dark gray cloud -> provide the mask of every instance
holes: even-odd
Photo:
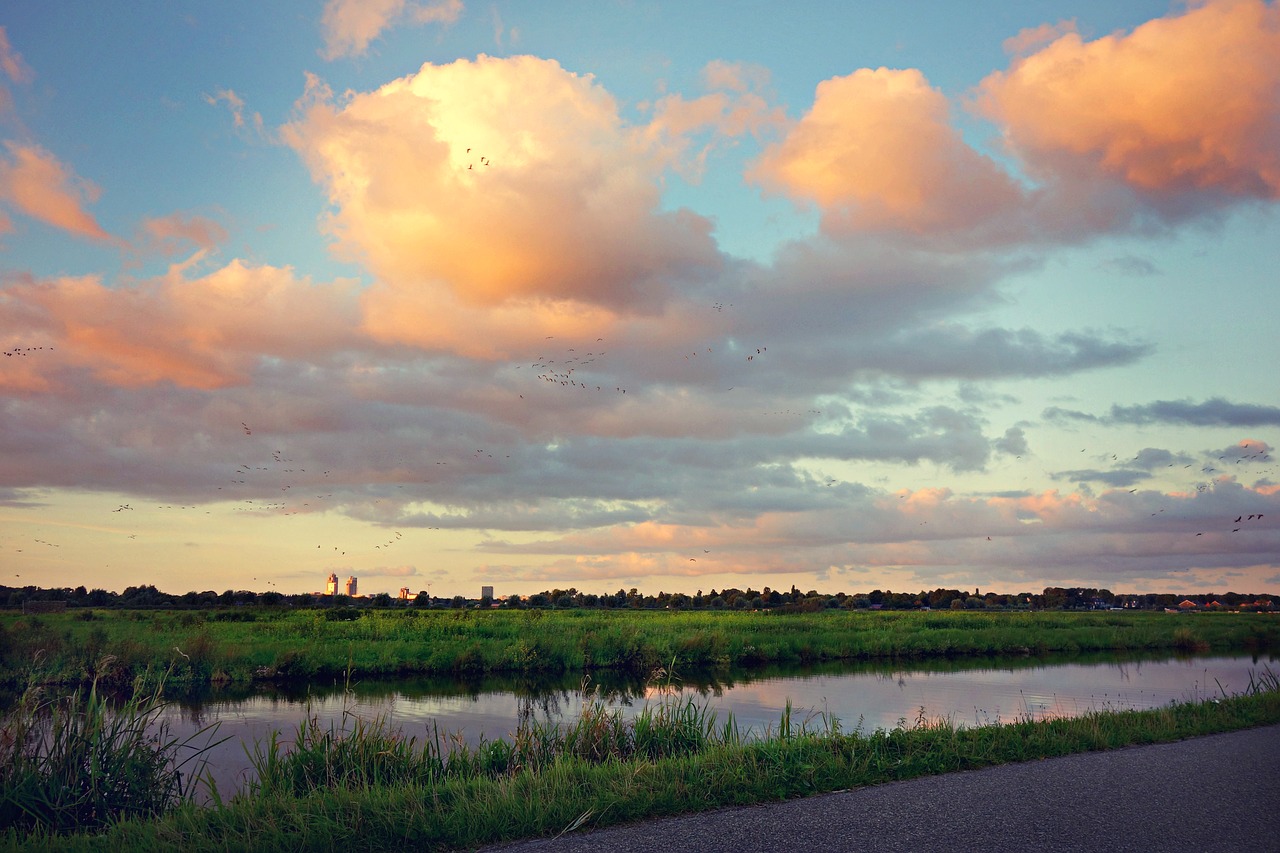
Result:
[[[1149,425],[1154,424],[1243,427],[1280,426],[1280,407],[1258,404],[1234,403],[1221,398],[1211,398],[1201,403],[1195,403],[1188,400],[1172,401],[1157,401],[1145,404],[1127,405],[1113,404],[1109,412],[1102,415],[1057,406],[1046,408],[1041,415],[1047,420],[1054,421],[1072,420],[1110,425]]]
[[[1007,429],[1003,436],[993,441],[993,448],[999,452],[1015,456],[1029,454],[1029,448],[1023,428],[1015,426]]]
[[[1096,482],[1115,488],[1127,488],[1150,478],[1150,474],[1146,470],[1123,469],[1104,470],[1098,469],[1080,469],[1056,472],[1051,476],[1057,481],[1084,483]]]
[[[1126,406],[1113,404],[1109,415],[1104,419],[1109,422],[1142,425],[1157,423],[1168,424],[1183,424],[1197,426],[1224,426],[1241,427],[1280,426],[1280,407],[1266,405],[1233,403],[1221,398],[1211,398],[1201,403],[1195,403],[1186,400],[1174,401],[1157,401],[1147,404]]]

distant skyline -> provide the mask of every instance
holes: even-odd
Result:
[[[329,574],[359,577],[361,593],[528,594],[552,588],[689,592],[729,586],[833,591],[1101,587],[1126,593],[1280,592],[1280,335],[1280,6],[1276,2],[919,4],[528,3],[413,0],[190,4],[11,1],[0,13],[0,584],[310,592]]]

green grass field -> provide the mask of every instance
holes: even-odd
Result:
[[[304,610],[253,608],[241,610],[185,611],[75,610],[57,614],[0,613],[0,682],[14,689],[26,682],[33,663],[46,682],[129,685],[139,673],[170,670],[170,686],[339,678],[349,672],[363,678],[429,674],[558,674],[613,670],[645,674],[672,663],[681,671],[788,663],[1119,651],[1252,651],[1280,648],[1280,619],[1256,613],[1054,612],[866,612],[828,611],[802,614],[708,611],[665,612],[578,610]]]

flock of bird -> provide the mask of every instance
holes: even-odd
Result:
[[[31,354],[42,351],[53,351],[55,347],[35,346],[28,346],[24,347],[16,346],[2,352],[5,357],[12,357],[16,356],[25,357]]]

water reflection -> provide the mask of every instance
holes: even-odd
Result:
[[[252,769],[246,752],[278,730],[284,743],[292,743],[300,723],[313,718],[325,729],[379,718],[408,735],[422,737],[437,728],[469,743],[509,737],[522,719],[553,724],[579,716],[584,704],[584,690],[630,719],[659,692],[693,696],[715,712],[721,724],[731,715],[741,730],[759,733],[776,726],[790,700],[794,720],[818,723],[819,714],[837,717],[844,731],[889,728],[904,722],[943,717],[961,726],[1080,715],[1089,711],[1141,709],[1241,692],[1265,665],[1277,669],[1274,657],[1238,656],[1168,658],[1077,655],[1067,658],[994,658],[896,663],[833,664],[709,673],[688,672],[654,681],[615,673],[597,673],[587,682],[577,675],[554,678],[423,678],[274,686],[260,689],[222,688],[178,699],[166,714],[172,731],[181,737],[218,722],[217,736],[232,738],[209,753],[216,781],[224,794],[243,785]]]

